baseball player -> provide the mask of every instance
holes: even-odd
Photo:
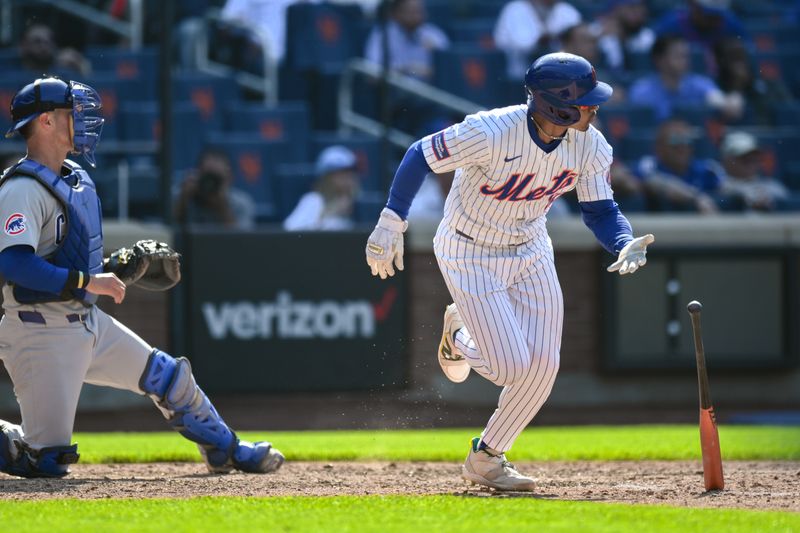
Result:
[[[654,241],[652,234],[634,239],[630,225],[614,201],[608,177],[613,151],[600,132],[590,125],[600,105],[612,95],[612,87],[597,80],[594,68],[583,57],[558,52],[540,57],[528,69],[525,78],[528,103],[468,115],[464,121],[413,143],[395,174],[387,203],[366,245],[366,256],[373,275],[384,278],[403,268],[403,239],[409,207],[426,173],[457,171],[445,204],[445,212],[434,239],[434,253],[454,303],[447,307],[437,360],[450,381],[463,382],[471,370],[503,388],[498,405],[481,436],[473,439],[461,476],[471,482],[501,490],[534,490],[534,480],[519,473],[504,456],[550,394],[558,369],[563,316],[562,294],[555,269],[552,244],[545,227],[547,210],[558,197],[576,188],[583,219],[605,249],[619,257],[607,270],[628,274],[645,264],[646,246]]]
[[[196,383],[188,361],[150,346],[136,334],[94,305],[99,295],[107,295],[120,304],[126,295],[126,283],[140,277],[152,285],[162,264],[151,277],[141,266],[156,260],[157,251],[137,244],[133,250],[123,249],[113,254],[112,261],[104,260],[100,204],[91,177],[78,164],[65,158],[69,154],[81,154],[93,168],[95,164],[94,153],[104,121],[97,114],[102,103],[96,91],[87,85],[46,76],[23,87],[11,101],[12,126],[6,137],[19,133],[26,140],[27,156],[6,170],[0,179],[0,271],[7,282],[3,288],[4,315],[0,324],[0,356],[12,380],[22,416],[22,426],[0,420],[0,471],[23,477],[61,477],[69,473],[68,465],[78,460],[77,444],[70,444],[78,399],[83,382],[129,390],[152,398],[174,429],[197,444],[210,472],[240,471],[262,473],[278,470],[285,458],[267,442],[249,443],[237,438]],[[171,287],[179,279],[179,274],[161,288]],[[176,254],[166,256],[179,267]],[[113,272],[126,273],[122,280]]]

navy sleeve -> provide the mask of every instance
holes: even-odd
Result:
[[[599,242],[606,250],[615,255],[619,253],[621,249],[633,239],[632,227],[627,219],[621,212],[618,205],[615,201],[609,199],[600,201],[584,202],[579,202],[584,224],[592,231]]]
[[[398,214],[402,219],[406,219],[412,202],[423,182],[426,175],[432,171],[424,156],[421,141],[419,140],[410,146],[396,172],[390,189],[389,198],[386,206]]]
[[[36,255],[31,247],[26,245],[18,245],[5,248],[0,254],[0,271],[5,279],[28,289],[44,291],[56,294],[61,294],[68,277],[69,269],[58,267],[48,262]]]

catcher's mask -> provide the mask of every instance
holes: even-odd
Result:
[[[96,90],[85,84],[73,81],[66,82],[55,77],[43,77],[21,88],[13,97],[10,108],[13,124],[6,133],[7,138],[14,136],[21,128],[43,113],[59,109],[72,109],[72,130],[73,154],[82,155],[91,167],[95,167],[96,163],[94,155],[102,130],[104,119],[97,114],[103,104]]]

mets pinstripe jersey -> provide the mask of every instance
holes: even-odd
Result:
[[[548,153],[535,143],[528,132],[526,105],[517,105],[468,115],[464,121],[423,139],[422,144],[426,161],[434,172],[439,173],[456,170],[454,181],[445,205],[443,224],[470,236],[478,243],[494,246],[513,245],[529,241],[538,235],[542,235],[548,209],[558,197],[575,188],[580,202],[613,199],[613,194],[609,182],[609,170],[612,160],[612,149],[600,132],[592,126],[584,132],[569,128],[564,140]]]

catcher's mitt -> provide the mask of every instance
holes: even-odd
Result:
[[[152,240],[140,240],[130,248],[124,247],[112,253],[110,257],[105,260],[104,267],[104,272],[112,272],[128,286],[135,285],[146,290],[159,291],[170,289],[178,283],[181,278],[179,254],[166,244]]]

